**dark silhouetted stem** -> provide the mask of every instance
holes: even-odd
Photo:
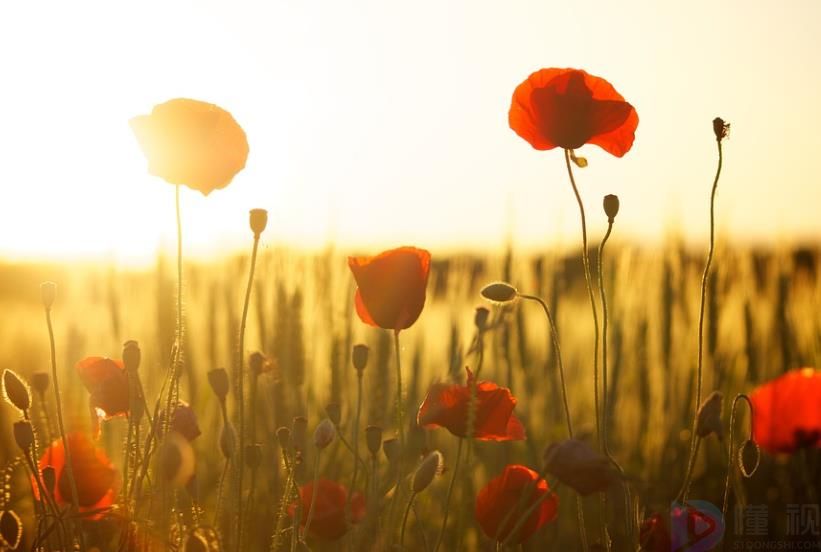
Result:
[[[445,502],[443,519],[437,542],[434,548],[434,552],[438,551],[443,541],[447,525],[450,503],[453,491],[459,470],[462,453],[464,438],[460,438],[458,444],[456,459],[448,488]],[[407,517],[407,510],[404,516]],[[415,494],[411,498],[411,503]],[[403,523],[403,533],[404,531],[404,521]],[[410,507],[410,503],[409,501],[408,510]],[[402,543],[400,538],[400,545]]]

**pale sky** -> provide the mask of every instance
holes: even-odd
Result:
[[[532,72],[543,67],[578,67],[609,80],[638,111],[640,121],[633,149],[619,160],[590,145],[579,150],[591,163],[577,174],[595,238],[602,232],[601,197],[618,193],[622,204],[615,233],[621,240],[656,239],[676,229],[692,241],[706,236],[709,192],[717,156],[710,122],[717,114],[732,124],[718,200],[720,236],[778,243],[821,236],[821,132],[821,1],[568,2],[486,0],[185,2],[5,2],[0,5],[0,255],[13,258],[98,256],[115,260],[145,260],[174,243],[173,187],[150,175],[127,121],[176,96],[213,102],[230,111],[246,131],[251,149],[247,167],[229,187],[206,198],[184,189],[182,204],[187,252],[203,255],[248,245],[247,209],[268,208],[271,222],[262,240],[268,245],[322,246],[330,240],[363,251],[409,243],[434,250],[502,247],[509,233],[524,248],[578,240],[578,214],[559,150],[538,153],[507,127],[507,114],[513,89]]]

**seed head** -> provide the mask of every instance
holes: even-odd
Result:
[[[718,142],[721,142],[724,138],[728,137],[730,129],[730,124],[725,122],[722,118],[716,117],[713,121],[713,130],[715,135]]]
[[[123,344],[123,350],[122,357],[125,369],[130,372],[136,373],[140,365],[141,359],[141,352],[137,341],[129,340]]]
[[[13,370],[5,369],[2,376],[3,394],[7,401],[16,408],[23,412],[27,411],[31,406],[31,399],[28,384],[23,381]]]
[[[264,231],[267,225],[268,215],[266,209],[252,209],[249,213],[249,220],[250,226],[255,238],[259,238],[260,234]]]
[[[49,282],[43,282],[40,287],[41,293],[41,297],[42,303],[46,310],[50,310],[55,300],[56,296],[56,284],[53,282],[47,281]]]
[[[413,475],[411,486],[413,492],[417,493],[427,488],[433,480],[435,476],[441,474],[443,470],[443,455],[438,451],[433,451],[426,455]]]
[[[35,372],[32,376],[31,380],[32,386],[37,393],[42,396],[47,390],[50,382],[50,378],[48,372]]]
[[[322,450],[328,446],[333,441],[336,434],[336,430],[334,425],[329,418],[324,418],[315,429],[313,436],[314,442],[317,449]]]
[[[368,425],[365,430],[366,441],[369,452],[374,456],[378,454],[379,450],[382,446],[382,435],[383,431],[381,427],[372,425]]]
[[[502,304],[512,301],[517,297],[518,293],[515,287],[505,282],[495,282],[485,286],[480,293],[486,299],[492,302]]]
[[[603,203],[603,207],[606,214],[608,218],[608,222],[612,224],[615,218],[619,211],[619,198],[615,195],[609,194],[604,196]]]
[[[714,391],[706,398],[698,410],[696,422],[696,434],[701,438],[705,438],[714,432],[720,440],[723,438],[723,429],[721,421],[722,403],[722,392]]]
[[[217,369],[210,370],[207,375],[208,377],[209,383],[216,396],[222,401],[224,401],[229,391],[229,380],[227,372],[224,368],[215,368]]]
[[[15,441],[19,448],[24,451],[27,455],[34,441],[34,436],[31,423],[27,420],[21,420],[13,424],[13,433]]]
[[[352,353],[352,363],[356,370],[361,372],[366,366],[368,361],[369,351],[369,346],[362,344],[357,344],[353,346]]]

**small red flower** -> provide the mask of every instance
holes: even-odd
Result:
[[[549,497],[544,499],[518,531],[511,541],[514,544],[520,544],[527,540],[545,524],[556,519],[558,510],[558,497],[549,490],[547,482],[539,477],[538,473],[522,465],[508,465],[500,475],[489,482],[477,495],[475,515],[482,529],[487,536],[499,542],[505,541],[523,513],[545,494],[551,493]],[[524,493],[530,493],[529,499],[523,502],[521,498]]]
[[[319,479],[314,506],[313,517],[308,531],[316,537],[327,540],[336,540],[342,537],[347,531],[345,515],[345,508],[348,492],[344,486],[326,479]],[[301,526],[305,526],[312,498],[314,486],[312,481],[300,487],[301,513]],[[354,492],[351,501],[351,521],[356,524],[365,517],[365,501],[362,493]],[[289,515],[293,517],[296,511],[296,503],[289,505]]]
[[[809,367],[790,371],[775,379],[755,389],[750,396],[753,406],[753,440],[762,448],[771,453],[791,453],[802,447],[821,447],[821,379],[821,371]]]
[[[150,114],[135,117],[130,120],[130,125],[149,163],[148,171],[172,184],[185,185],[206,195],[214,190],[226,187],[237,173],[245,167],[249,149],[245,133],[229,112],[213,104],[191,99],[177,98],[155,106]]]
[[[95,447],[91,441],[84,433],[74,432],[67,435],[72,461],[72,467],[77,489],[80,511],[94,510],[109,507],[114,503],[119,487],[119,475],[103,450]],[[46,466],[51,466],[55,469],[56,484],[54,489],[50,489],[58,505],[62,506],[71,504],[72,494],[70,483],[66,468],[66,456],[62,439],[58,438],[43,452],[38,465],[41,472]],[[39,490],[32,480],[35,496],[39,498]]]
[[[473,438],[480,440],[503,441],[526,439],[523,425],[513,412],[517,400],[509,390],[489,381],[481,381],[476,384],[476,406]],[[470,398],[470,386],[474,380],[472,372],[466,368],[468,381],[466,385],[437,383],[431,386],[418,412],[417,419],[418,425],[428,428],[445,427],[453,434],[460,437],[467,437],[468,409]]]
[[[121,360],[114,360],[107,358],[91,356],[80,361],[74,366],[81,380],[90,394],[90,405],[105,419],[127,414],[129,407],[129,390],[128,377]]]
[[[559,147],[570,150],[578,148],[585,144],[595,144],[614,156],[622,157],[632,146],[638,122],[636,110],[604,79],[589,74],[582,70],[550,68],[536,71],[517,87],[514,93],[509,113],[509,126],[537,150],[547,150]]]
[[[423,309],[425,303],[431,256],[428,251],[412,247],[402,247],[385,251],[374,257],[348,257],[348,263],[358,286],[355,299],[357,313],[362,321],[369,325],[397,331],[409,328],[417,320]]]

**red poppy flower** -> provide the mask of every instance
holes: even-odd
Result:
[[[476,408],[473,438],[480,440],[503,441],[526,439],[524,426],[512,412],[516,404],[516,399],[509,390],[488,381],[481,381],[476,384]],[[437,383],[431,386],[418,412],[417,419],[418,425],[428,428],[445,427],[453,434],[460,437],[467,437],[468,408],[470,399],[470,386],[474,379],[472,372],[466,368],[468,381],[466,385]]]
[[[410,327],[418,318],[425,304],[427,283],[429,274],[431,256],[428,251],[412,247],[402,247],[383,252],[374,257],[348,257],[348,263],[358,286],[355,299],[357,313],[363,322],[372,326],[398,331]]]
[[[804,368],[791,371],[755,389],[750,396],[753,406],[753,439],[762,448],[771,453],[790,453],[802,447],[821,447],[821,372],[812,368]]]
[[[120,415],[126,415],[129,409],[129,390],[128,377],[121,360],[114,360],[107,358],[91,356],[80,361],[74,366],[81,380],[90,394],[90,405],[101,417],[108,419]]]
[[[208,195],[211,191],[226,187],[237,173],[245,167],[249,149],[245,133],[229,112],[213,104],[191,99],[177,98],[155,106],[150,115],[137,116],[130,120],[130,125],[149,163],[148,172],[173,184],[182,184]]]
[[[314,505],[313,517],[308,531],[318,538],[329,540],[336,540],[342,537],[347,531],[345,515],[345,508],[348,492],[344,486],[326,479],[320,479]],[[312,481],[300,487],[301,513],[301,526],[305,526],[312,498],[314,486]],[[351,519],[353,523],[357,523],[365,517],[365,501],[362,493],[354,492],[351,501]],[[289,505],[289,515],[294,516],[296,511],[296,503]]]
[[[72,469],[77,489],[80,511],[96,510],[113,505],[119,487],[119,476],[103,450],[95,447],[91,441],[84,433],[74,432],[67,435],[72,461]],[[47,466],[51,466],[55,469],[56,484],[54,489],[50,489],[58,505],[71,505],[72,495],[69,476],[66,469],[66,456],[62,441],[59,437],[43,453],[38,464],[41,471]],[[32,480],[35,496],[40,497],[36,484]]]
[[[509,126],[537,150],[547,150],[559,147],[572,150],[587,144],[595,144],[614,156],[622,157],[632,146],[638,122],[636,110],[604,79],[589,74],[582,70],[550,68],[540,70],[532,74],[515,89],[509,113]]]
[[[546,481],[539,477],[538,473],[522,465],[508,465],[500,475],[489,482],[477,495],[475,515],[480,525],[487,536],[499,542],[505,541],[523,513],[544,495],[551,492]],[[541,502],[511,540],[512,544],[519,544],[527,540],[545,524],[556,519],[558,508],[558,495],[552,494]],[[525,493],[531,493],[528,501],[522,501],[521,497]]]

